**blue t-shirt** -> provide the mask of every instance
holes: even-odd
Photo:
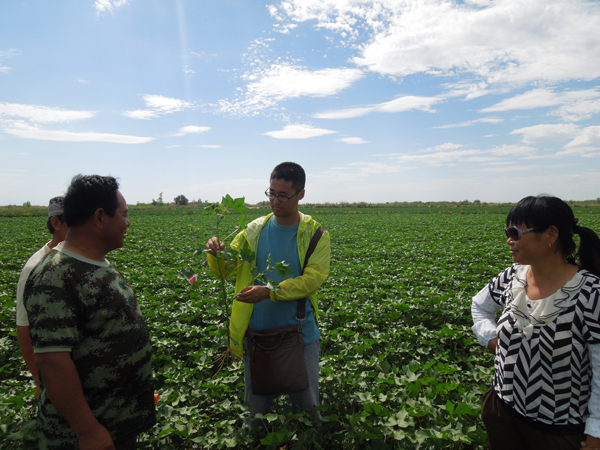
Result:
[[[294,274],[283,278],[278,277],[275,269],[266,274],[267,278],[280,282],[288,278],[294,278],[302,274],[301,264],[298,253],[297,240],[298,224],[290,227],[280,225],[272,215],[261,231],[257,251],[257,268],[261,273],[266,269],[268,256],[271,255],[271,265],[274,266],[276,262],[286,262]],[[297,316],[297,300],[278,300],[274,302],[268,298],[254,305],[253,313],[250,319],[249,327],[255,329],[269,329],[298,324]],[[314,309],[308,297],[306,297],[306,319],[302,322],[304,343],[308,345],[318,339],[320,335],[314,316]]]

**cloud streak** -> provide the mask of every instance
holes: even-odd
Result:
[[[304,67],[283,63],[272,65],[266,68],[261,68],[243,75],[242,79],[247,82],[245,93],[239,99],[232,102],[228,100],[220,100],[218,108],[221,112],[244,115],[258,112],[265,109],[274,107],[279,103],[287,100],[305,97],[326,97],[334,95],[347,88],[365,75],[360,69],[338,68],[331,68],[312,71]]]
[[[327,135],[336,133],[336,131],[313,127],[313,126],[302,124],[286,125],[282,130],[272,131],[264,133],[264,135],[272,137],[276,139],[305,139]]]
[[[192,103],[182,100],[158,95],[144,94],[142,99],[148,109],[127,111],[122,114],[127,117],[135,119],[147,120],[161,116],[161,115],[173,113],[192,108],[193,107]]]
[[[381,113],[393,113],[404,112],[414,110],[418,110],[426,112],[435,112],[432,106],[445,100],[441,97],[430,97],[408,96],[403,96],[387,102],[372,105],[356,107],[324,112],[315,114],[313,117],[323,119],[342,119],[355,118],[378,112]]]
[[[193,126],[187,126],[180,128],[178,132],[172,135],[175,136],[183,136],[189,134],[198,134],[206,132],[212,129],[210,128],[212,127],[200,126],[195,126],[191,125]]]
[[[534,89],[501,101],[493,105],[480,110],[481,113],[498,112],[504,112],[514,110],[527,110],[541,108],[548,108],[559,107],[550,112],[549,115],[559,117],[565,121],[580,121],[588,119],[594,115],[600,113],[600,88],[593,88],[595,89],[566,91],[558,92],[552,89]]]
[[[23,122],[16,121],[3,125],[3,131],[19,138],[51,141],[72,142],[98,142],[128,144],[140,144],[152,141],[154,138],[150,137],[146,137],[89,132],[74,132],[59,130],[50,130],[26,124]]]
[[[10,49],[6,51],[0,51],[0,73],[7,74],[13,69],[12,67],[3,65],[3,60],[11,58],[19,53],[16,49]]]
[[[129,0],[96,0],[94,6],[96,11],[96,15],[99,16],[105,13],[115,14],[114,13],[115,10],[129,3]]]
[[[0,102],[0,117],[14,117],[29,120],[36,123],[62,123],[89,119],[95,116],[96,112],[92,111],[72,110],[67,110],[56,108],[51,108],[42,106],[8,103]]]

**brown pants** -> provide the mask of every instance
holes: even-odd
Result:
[[[116,450],[136,450],[137,446],[137,436],[136,436],[126,440],[113,443],[115,444],[115,446]]]
[[[552,435],[539,430],[518,419],[500,399],[495,393],[492,387],[484,395],[482,399],[482,418],[487,430],[490,450],[579,450],[581,447],[580,443],[586,439],[585,434],[567,435]]]

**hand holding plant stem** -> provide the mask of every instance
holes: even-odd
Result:
[[[246,228],[246,216],[242,214],[239,219],[238,226],[222,240],[220,234],[220,225],[225,216],[231,214],[231,210],[241,213],[246,211],[243,197],[234,199],[227,194],[220,203],[213,203],[204,208],[202,213],[216,216],[216,234],[207,242],[205,250],[198,250],[193,254],[207,252],[214,256],[217,261],[219,284],[219,299],[222,305],[224,313],[224,321],[227,331],[227,350],[216,358],[215,362],[220,361],[219,371],[222,366],[227,355],[231,353],[229,345],[229,312],[230,302],[227,297],[227,290],[225,272],[230,273],[236,270],[243,262],[255,263],[256,254],[249,249],[243,249],[239,252],[225,245],[225,241],[236,234],[242,229]],[[278,282],[267,278],[266,274],[275,269],[278,276],[282,278],[294,274],[285,262],[278,262],[273,266],[269,255],[266,269],[260,273],[255,265],[251,270],[252,280],[238,293],[237,300],[248,303],[257,303],[269,297],[271,291],[281,290]],[[197,276],[189,271],[183,274],[190,284],[197,283]],[[254,285],[256,280],[264,284],[265,286]]]

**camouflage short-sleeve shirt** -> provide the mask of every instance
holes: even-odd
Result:
[[[86,400],[98,421],[107,428],[114,440],[127,439],[153,426],[156,421],[151,363],[151,346],[148,327],[143,318],[135,295],[121,274],[108,263],[89,260],[59,247],[45,256],[30,274],[25,287],[24,300],[29,318],[32,343],[36,353],[69,349],[80,379]],[[53,406],[48,398],[42,372],[39,380],[42,390],[38,411],[38,427],[42,437],[42,449],[77,448],[77,438],[67,423]]]

